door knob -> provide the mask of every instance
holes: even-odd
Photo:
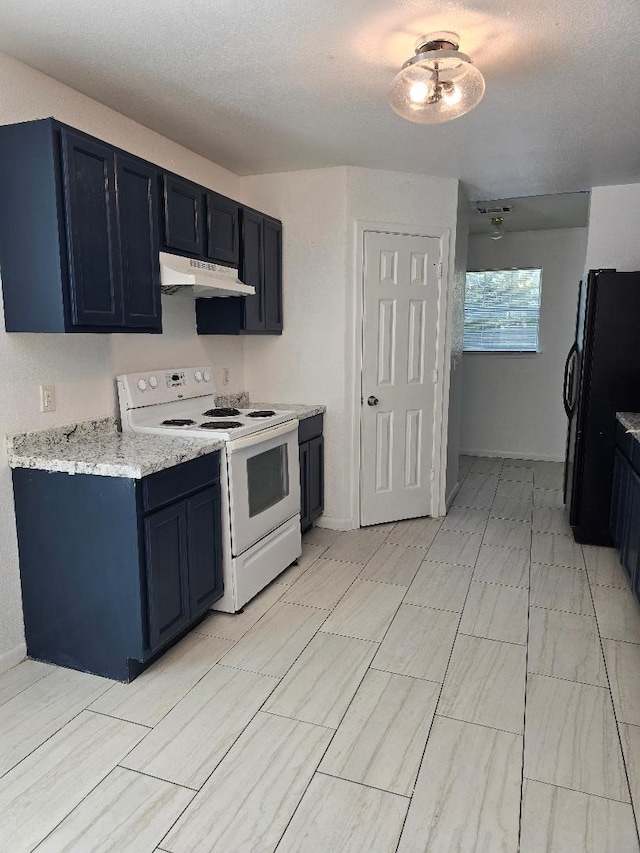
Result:
[[[367,400],[367,404],[370,406],[376,406],[379,402],[378,398],[372,395],[373,396],[369,396]]]

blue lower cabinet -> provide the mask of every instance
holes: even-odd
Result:
[[[157,649],[187,626],[190,616],[187,551],[186,503],[182,501],[148,516],[144,521],[145,535],[145,559],[151,649]]]
[[[301,519],[301,532],[305,532],[312,527],[313,523],[322,513],[324,509],[324,458],[323,415],[320,414],[300,421],[298,433],[299,448],[300,483],[301,505],[300,511]]]
[[[640,602],[640,472],[634,463],[635,455],[630,459],[627,454],[635,449],[636,441],[623,445],[619,443],[615,450],[613,476],[610,528],[614,544],[619,552],[620,561],[630,581],[632,589]]]
[[[219,465],[219,453],[214,453],[138,480],[22,469],[13,470],[13,477],[27,651],[29,657],[128,682],[190,628],[223,593]]]

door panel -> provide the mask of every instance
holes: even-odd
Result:
[[[265,218],[263,235],[264,243],[264,273],[263,277],[265,330],[271,332],[281,332],[283,327],[282,306],[282,271],[281,266],[282,250],[281,246],[282,232],[282,227],[280,223]]]
[[[164,223],[165,227],[164,240],[166,247],[205,257],[205,240],[204,200],[205,196],[203,188],[192,183],[170,175],[164,175]]]
[[[213,193],[207,193],[207,221],[208,257],[215,261],[237,266],[239,258],[239,236],[238,219],[239,208],[237,203],[231,200]]]
[[[431,478],[435,397],[436,336],[439,285],[440,242],[437,238],[367,232],[365,236],[364,259],[362,411],[361,430],[361,521],[363,525],[427,515],[431,508]]]
[[[242,222],[242,267],[240,271],[240,277],[243,282],[256,288],[256,294],[244,298],[244,308],[245,316],[244,329],[250,331],[259,331],[264,330],[264,300],[262,287],[263,281],[262,269],[263,261],[263,217],[243,209]]]
[[[323,436],[318,436],[310,440],[309,445],[309,503],[310,521],[313,521],[321,515],[324,509],[324,441]]]
[[[70,302],[73,326],[117,326],[122,324],[122,293],[117,232],[114,163],[113,149],[63,128],[61,135],[63,159],[63,179],[70,277]]]
[[[125,326],[131,328],[140,327],[161,331],[157,172],[152,166],[127,155],[116,154],[116,169],[119,229],[123,284]]]
[[[151,649],[157,648],[187,625],[189,621],[189,608],[187,564],[186,515],[186,502],[182,501],[148,516],[144,521],[145,529],[146,563]]]
[[[192,619],[208,609],[213,602],[223,595],[221,535],[221,521],[220,490],[218,486],[206,489],[187,500],[187,546],[188,550],[190,614]]]
[[[310,484],[309,455],[310,445],[308,441],[299,446],[300,489],[300,499],[301,529],[303,533],[311,526],[310,503]]]

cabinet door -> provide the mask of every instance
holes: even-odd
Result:
[[[624,522],[624,515],[627,508],[627,501],[626,494],[628,485],[630,468],[620,450],[616,448],[614,456],[611,506],[610,517],[610,530],[614,546],[619,550],[622,549]]]
[[[299,446],[300,491],[301,507],[300,506],[301,524],[301,531],[304,532],[310,528],[311,524],[309,493],[309,442],[305,442]]]
[[[324,449],[324,441],[321,435],[310,440],[309,445],[309,502],[310,520],[313,521],[322,514],[324,507],[324,461],[323,457]]]
[[[239,234],[238,221],[239,207],[237,203],[229,199],[214,193],[207,193],[207,253],[209,258],[217,262],[226,263],[237,266],[239,259]]]
[[[188,560],[190,610],[192,619],[198,616],[223,594],[222,561],[220,484],[206,489],[187,500]]]
[[[147,587],[151,649],[157,648],[188,624],[190,616],[188,584],[187,551],[187,501],[181,501],[148,516],[144,522],[145,534]]]
[[[263,278],[264,305],[265,323],[265,331],[278,333],[282,331],[283,326],[282,311],[282,227],[280,223],[266,218],[264,224],[264,255]]]
[[[116,165],[117,207],[124,303],[124,325],[128,328],[143,328],[161,331],[161,314],[159,256],[157,172],[151,165],[124,154],[116,154]]]
[[[70,310],[72,326],[119,326],[123,323],[122,289],[118,243],[115,190],[114,153],[111,147],[86,138],[64,128],[61,133],[63,169],[63,183],[69,267]]]
[[[640,563],[640,476],[630,467],[629,472],[629,484],[627,492],[627,500],[628,508],[626,520],[624,559],[624,565],[631,581],[632,589],[637,590],[640,579],[637,574]]]
[[[242,221],[242,266],[240,272],[240,278],[245,284],[253,285],[256,289],[255,295],[245,297],[244,308],[244,330],[249,331],[265,331],[263,284],[263,217],[250,211],[243,210]]]
[[[201,257],[205,257],[205,230],[204,207],[205,193],[202,187],[170,175],[164,175],[164,242],[165,246],[172,249],[197,255]]]

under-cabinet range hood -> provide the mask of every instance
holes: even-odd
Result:
[[[176,293],[188,287],[196,297],[245,296],[255,294],[255,287],[242,283],[238,278],[238,269],[218,264],[168,253],[160,252],[160,266],[161,292],[171,294]]]

